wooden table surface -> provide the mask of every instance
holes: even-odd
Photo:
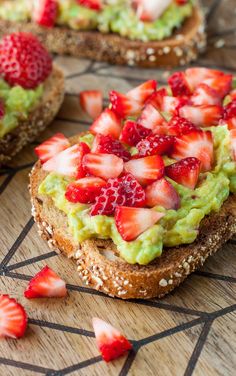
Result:
[[[161,300],[127,302],[107,297],[82,286],[73,262],[51,251],[38,235],[36,227],[31,216],[29,197],[27,189],[29,171],[35,160],[33,149],[36,144],[58,131],[62,131],[68,136],[86,130],[90,123],[81,111],[78,104],[78,94],[81,90],[99,88],[103,91],[106,98],[110,88],[125,91],[146,79],[155,78],[163,84],[169,72],[154,70],[141,70],[125,67],[113,67],[106,64],[56,56],[55,61],[63,68],[66,76],[66,97],[62,108],[55,121],[34,145],[30,145],[14,159],[11,164],[0,171],[0,224],[1,228],[0,251],[0,291],[16,297],[25,306],[29,316],[29,325],[25,337],[19,341],[7,340],[0,340],[0,375],[29,376],[40,374],[49,376],[76,375],[91,376],[95,375],[114,376],[134,375],[189,376],[235,375],[236,363],[236,288],[236,258],[235,251],[236,241],[232,240],[220,251],[208,260],[203,268],[188,278],[186,282],[170,295]],[[236,0],[217,1],[205,1],[209,24],[209,51],[199,59],[198,64],[210,67],[221,67],[232,73],[236,70]],[[94,315],[102,318],[121,330],[133,341],[134,349],[129,355],[109,364],[104,363],[98,353],[92,329],[91,319]],[[69,295],[66,299],[26,300],[22,295],[29,279],[47,264],[64,278],[68,284]]]

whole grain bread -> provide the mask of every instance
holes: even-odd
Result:
[[[63,27],[56,27],[49,29],[41,27],[32,22],[24,23],[11,22],[0,19],[0,37],[5,33],[9,33],[19,31],[31,32],[37,35],[40,39],[51,52],[61,54],[67,54],[79,57],[108,62],[114,64],[127,64],[131,66],[135,65],[145,67],[160,67],[184,65],[196,59],[199,53],[205,49],[206,43],[206,37],[204,27],[204,18],[200,9],[197,5],[193,10],[192,16],[186,19],[181,28],[175,31],[172,36],[161,41],[152,41],[148,42],[134,41],[121,37],[117,34],[105,34],[95,31],[77,31]]]
[[[111,240],[91,239],[79,244],[75,242],[69,230],[66,215],[55,207],[52,199],[45,195],[39,195],[38,190],[39,185],[48,174],[41,169],[41,163],[37,162],[32,171],[30,178],[30,192],[32,203],[32,213],[39,228],[39,233],[48,243],[49,247],[65,254],[75,259],[79,275],[85,284],[106,294],[124,299],[161,297],[168,293],[181,283],[189,274],[202,265],[207,258],[216,251],[236,233],[236,201],[233,195],[224,203],[219,213],[214,213],[208,216],[202,221],[197,239],[194,243],[173,248],[164,249],[162,256],[157,258],[147,266],[131,265],[120,258],[115,245]],[[78,142],[78,136],[71,138],[71,144]]]
[[[19,125],[14,130],[7,134],[2,138],[0,138],[0,164],[6,163],[24,147],[28,143],[34,141],[40,132],[41,132],[50,124],[60,108],[61,105],[64,98],[64,76],[62,71],[55,65],[53,65],[53,71],[45,82],[44,85],[44,93],[42,98],[37,105],[37,106],[32,109],[27,119],[19,120]]]

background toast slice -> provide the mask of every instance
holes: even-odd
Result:
[[[48,242],[50,248],[63,252],[69,257],[74,257],[77,263],[79,275],[87,285],[106,294],[124,299],[161,297],[175,288],[192,272],[203,264],[207,257],[218,250],[236,231],[236,202],[234,196],[230,196],[221,209],[219,213],[214,213],[204,218],[201,224],[198,238],[193,244],[166,249],[161,256],[147,266],[131,265],[120,258],[113,242],[97,239],[87,240],[80,245],[75,242],[68,229],[66,215],[55,207],[52,199],[48,196],[38,194],[38,187],[47,174],[42,170],[40,162],[37,162],[32,171],[30,179],[30,191],[32,202],[32,213],[39,228],[40,235]],[[78,135],[71,139],[72,143],[78,142]]]
[[[64,98],[64,76],[62,71],[55,65],[53,65],[53,71],[45,82],[44,85],[44,93],[37,107],[33,108],[27,119],[19,121],[19,125],[11,132],[7,134],[2,138],[0,138],[0,164],[5,163],[11,159],[16,154],[28,143],[33,141],[38,135],[41,132],[50,124],[60,108]]]
[[[94,31],[76,31],[68,28],[56,27],[49,29],[41,27],[33,23],[19,23],[0,20],[0,38],[5,32],[9,33],[19,31],[31,32],[37,35],[39,38],[51,52],[61,54],[69,54],[75,56],[101,61],[105,61],[114,64],[121,64],[136,65],[144,67],[160,67],[184,65],[196,59],[199,52],[203,51],[206,45],[206,37],[204,29],[204,19],[200,8],[197,5],[193,10],[192,16],[186,19],[181,28],[174,32],[172,36],[161,41],[153,41],[149,42],[135,41],[123,38],[116,34],[104,34]]]

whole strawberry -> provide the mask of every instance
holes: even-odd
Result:
[[[28,33],[14,33],[4,37],[0,43],[0,75],[12,86],[19,85],[26,89],[33,89],[43,82],[48,77],[52,70],[52,60],[49,54],[36,37]]]

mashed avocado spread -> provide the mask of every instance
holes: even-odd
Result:
[[[25,89],[20,86],[16,86],[12,87],[7,84],[3,79],[0,79],[0,100],[2,100],[4,104],[4,116],[0,120],[0,138],[4,137],[8,133],[17,127],[20,119],[27,119],[29,114],[42,96],[43,92],[43,85],[39,85],[36,89],[31,90]]]
[[[149,41],[150,40],[161,40],[170,36],[175,28],[180,27],[184,20],[192,14],[192,1],[180,6],[173,2],[159,18],[153,22],[143,22],[139,20],[134,10],[126,0],[107,1],[103,9],[99,12],[90,9],[80,5],[74,0],[59,0],[59,13],[55,24],[66,26],[76,30],[90,30],[97,29],[104,33],[108,33],[112,32],[117,33],[124,37],[135,40]],[[11,1],[7,0],[2,2],[0,6],[0,18],[12,21],[27,21],[31,19],[31,0],[17,0]]]
[[[215,160],[214,169],[209,172],[200,174],[199,182],[194,191],[172,181],[171,182],[178,192],[181,198],[181,206],[179,210],[166,210],[160,207],[155,207],[154,210],[165,212],[165,216],[155,225],[139,236],[135,241],[127,242],[122,239],[115,225],[114,218],[102,215],[92,216],[89,215],[89,206],[82,204],[72,204],[65,199],[65,193],[67,185],[72,180],[54,173],[50,173],[42,183],[39,188],[39,194],[48,195],[53,199],[56,207],[67,214],[70,229],[76,241],[81,242],[89,238],[96,237],[112,239],[117,246],[120,253],[121,257],[131,264],[137,263],[145,265],[162,254],[163,246],[171,247],[179,245],[192,243],[196,239],[201,220],[208,214],[213,211],[219,211],[223,203],[228,197],[231,192],[236,194],[236,163],[232,161],[231,157],[229,132],[226,126],[210,127],[214,138],[214,156]],[[93,139],[93,135],[86,135],[80,139],[91,146]]]

